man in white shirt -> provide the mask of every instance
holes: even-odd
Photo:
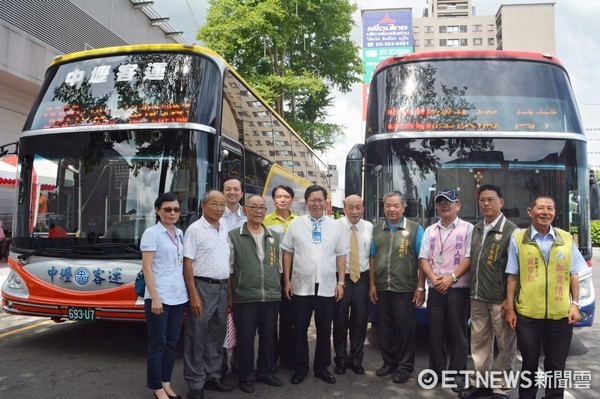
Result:
[[[225,196],[226,206],[221,222],[224,224],[228,232],[235,228],[240,227],[247,221],[247,219],[243,212],[240,202],[244,194],[241,180],[236,177],[230,177],[223,181],[223,195]]]
[[[331,327],[336,300],[340,301],[344,293],[346,255],[349,251],[348,243],[340,233],[339,224],[325,215],[327,192],[322,186],[312,185],[305,192],[305,199],[309,213],[292,221],[289,226],[282,241],[285,294],[287,298],[291,298],[294,309],[294,337],[295,371],[291,379],[292,384],[301,384],[309,371],[308,328],[314,311],[317,337],[313,366],[315,376],[328,383],[335,383],[335,377],[326,369],[331,363]]]
[[[344,217],[338,221],[344,239],[350,248],[350,252],[346,259],[345,276],[344,280],[346,284],[342,300],[336,303],[333,322],[333,341],[336,366],[334,370],[336,374],[344,374],[348,366],[355,373],[361,375],[365,372],[362,364],[368,321],[369,295],[369,252],[372,239],[373,224],[361,218],[364,212],[364,204],[362,198],[356,195],[349,195],[344,202]],[[347,342],[348,332],[350,336],[350,352],[347,351]]]
[[[187,314],[185,330],[184,376],[190,390],[189,399],[203,399],[203,390],[207,389],[228,392],[234,387],[223,382],[220,370],[222,355],[222,348],[226,333],[227,319],[229,265],[230,251],[228,232],[220,222],[225,206],[225,197],[217,190],[208,190],[201,199],[202,217],[186,229],[184,241],[184,275],[190,298],[189,309]]]

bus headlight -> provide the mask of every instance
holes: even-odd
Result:
[[[589,299],[592,294],[592,289],[590,286],[591,282],[592,282],[591,278],[591,274],[589,274],[579,279],[579,302],[585,301],[585,300]]]
[[[23,281],[18,274],[13,271],[12,270],[4,283],[2,291],[9,295],[23,298],[27,298],[29,296],[29,292],[27,287]]]

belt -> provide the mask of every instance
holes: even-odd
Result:
[[[219,285],[223,285],[228,283],[228,279],[221,279],[223,280],[218,279],[214,279],[206,277],[199,276],[195,276],[195,278],[208,283],[213,284]]]

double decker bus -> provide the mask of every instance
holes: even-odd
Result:
[[[404,216],[420,223],[424,228],[438,221],[434,201],[437,190],[453,187],[459,194],[462,206],[459,217],[476,224],[482,217],[478,207],[477,188],[483,184],[495,184],[502,188],[505,201],[502,213],[523,229],[531,223],[526,210],[534,194],[544,193],[552,195],[558,201],[554,225],[571,232],[579,249],[590,266],[580,277],[581,327],[593,324],[595,295],[591,277],[590,184],[597,190],[594,180],[589,180],[585,136],[567,73],[558,60],[551,55],[509,51],[446,51],[396,56],[383,61],[376,69],[371,83],[367,113],[365,143],[353,146],[346,159],[346,194],[364,193],[367,218],[375,222],[384,217],[382,200],[385,193],[394,190],[403,192],[407,205]]]
[[[314,183],[329,188],[326,166],[283,119],[272,110],[221,57],[204,47],[174,45],[142,45],[97,49],[57,57],[48,70],[39,95],[27,120],[14,152],[18,154],[15,215],[9,260],[11,271],[2,288],[2,306],[7,313],[77,320],[144,320],[143,301],[134,294],[133,282],[141,268],[139,245],[142,233],[156,222],[153,202],[160,193],[171,191],[180,197],[181,215],[178,227],[184,229],[198,217],[199,198],[207,189],[220,187],[224,178],[234,176],[243,180],[245,193],[265,195],[270,212],[274,208],[270,195],[272,188],[280,184],[291,185],[297,192],[293,212],[304,213],[303,189]]]

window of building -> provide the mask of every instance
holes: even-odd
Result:
[[[439,26],[439,33],[446,33],[446,28],[448,27],[444,26]]]
[[[466,33],[468,32],[467,25],[460,25],[460,32],[462,33]]]
[[[482,32],[482,25],[480,24],[475,24],[477,25],[473,25],[473,32]]]
[[[450,47],[458,47],[459,45],[459,39],[448,39],[447,42],[447,46]]]
[[[413,33],[419,33],[419,26],[413,26]]]
[[[439,42],[439,46],[442,47],[446,47],[446,39],[440,39]]]
[[[434,31],[434,27],[432,26],[425,26],[425,33],[433,33]]]
[[[474,38],[473,41],[473,45],[476,46],[482,46],[482,38]]]
[[[429,47],[434,46],[434,40],[432,39],[426,39],[425,42],[425,47]]]
[[[418,39],[413,39],[413,45],[414,47],[418,47],[420,46],[419,41]]]
[[[468,46],[468,39],[459,39],[460,41],[460,45],[461,47]]]
[[[449,33],[458,33],[459,31],[459,26],[447,26],[446,28],[446,32]]]
[[[488,38],[488,45],[492,45],[493,47],[494,43],[494,38]]]
[[[495,25],[493,24],[488,24],[487,26],[487,30],[490,31],[494,31],[495,29]]]

